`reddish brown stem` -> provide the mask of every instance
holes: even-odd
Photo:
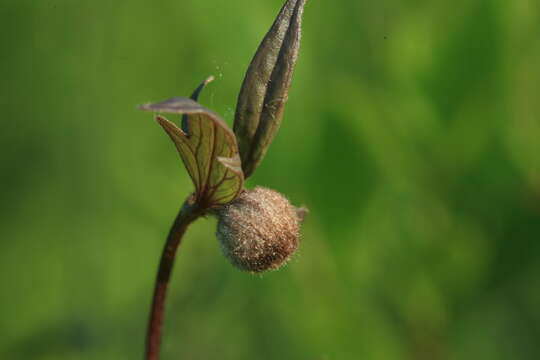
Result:
[[[191,205],[189,200],[184,203],[180,210],[170,230],[164,247],[162,253],[156,280],[149,320],[146,341],[146,360],[159,360],[161,336],[161,329],[164,316],[164,309],[166,294],[171,273],[173,267],[177,249],[181,242],[182,238],[190,223],[200,216],[201,212]]]

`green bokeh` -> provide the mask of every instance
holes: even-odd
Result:
[[[367,359],[539,359],[540,347],[540,3],[536,0],[377,1],[373,0],[310,0],[306,6],[302,49],[282,128],[266,158],[249,183],[272,187],[310,208],[299,255],[285,269],[257,277],[239,272],[226,262],[214,237],[215,219],[201,220],[190,229],[178,257],[171,286],[162,359],[303,359],[308,360]],[[200,101],[231,122],[244,70],[282,3],[278,0],[183,1],[101,0],[0,0],[1,197],[0,214],[0,358],[13,360],[140,359],[153,280],[164,237],[178,207],[193,187],[171,142],[148,113],[137,111],[136,104],[187,94],[207,75],[214,74],[217,80],[206,89]]]

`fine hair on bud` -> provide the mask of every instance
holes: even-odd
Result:
[[[224,254],[234,266],[244,271],[259,273],[264,271],[278,269],[288,261],[298,246],[300,219],[296,209],[282,194],[270,189],[261,187],[257,187],[252,190],[246,190],[234,201],[224,206],[217,211],[218,219],[217,236]]]

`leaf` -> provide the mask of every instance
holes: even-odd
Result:
[[[270,29],[261,43],[248,68],[239,96],[235,114],[234,131],[237,136],[244,174],[246,178],[250,176],[262,160],[268,148],[279,128],[283,115],[284,106],[287,100],[293,72],[297,60],[300,43],[302,16],[306,0],[287,0]]]
[[[157,121],[167,133],[175,145],[195,186],[196,203],[206,208],[225,204],[235,199],[243,189],[243,175],[235,135],[218,115],[200,105],[193,99],[182,97],[175,97],[165,101],[153,104],[146,104],[141,106],[141,110],[178,114],[184,114],[181,128],[162,116],[156,116]],[[193,93],[192,97],[196,97],[204,83]]]

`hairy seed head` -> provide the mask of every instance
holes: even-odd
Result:
[[[218,212],[218,218],[217,236],[224,254],[234,266],[244,271],[255,272],[260,272],[277,269],[286,263],[298,245],[300,220],[296,210],[282,194],[270,189],[257,187],[252,190],[246,190],[235,200],[222,208]]]

